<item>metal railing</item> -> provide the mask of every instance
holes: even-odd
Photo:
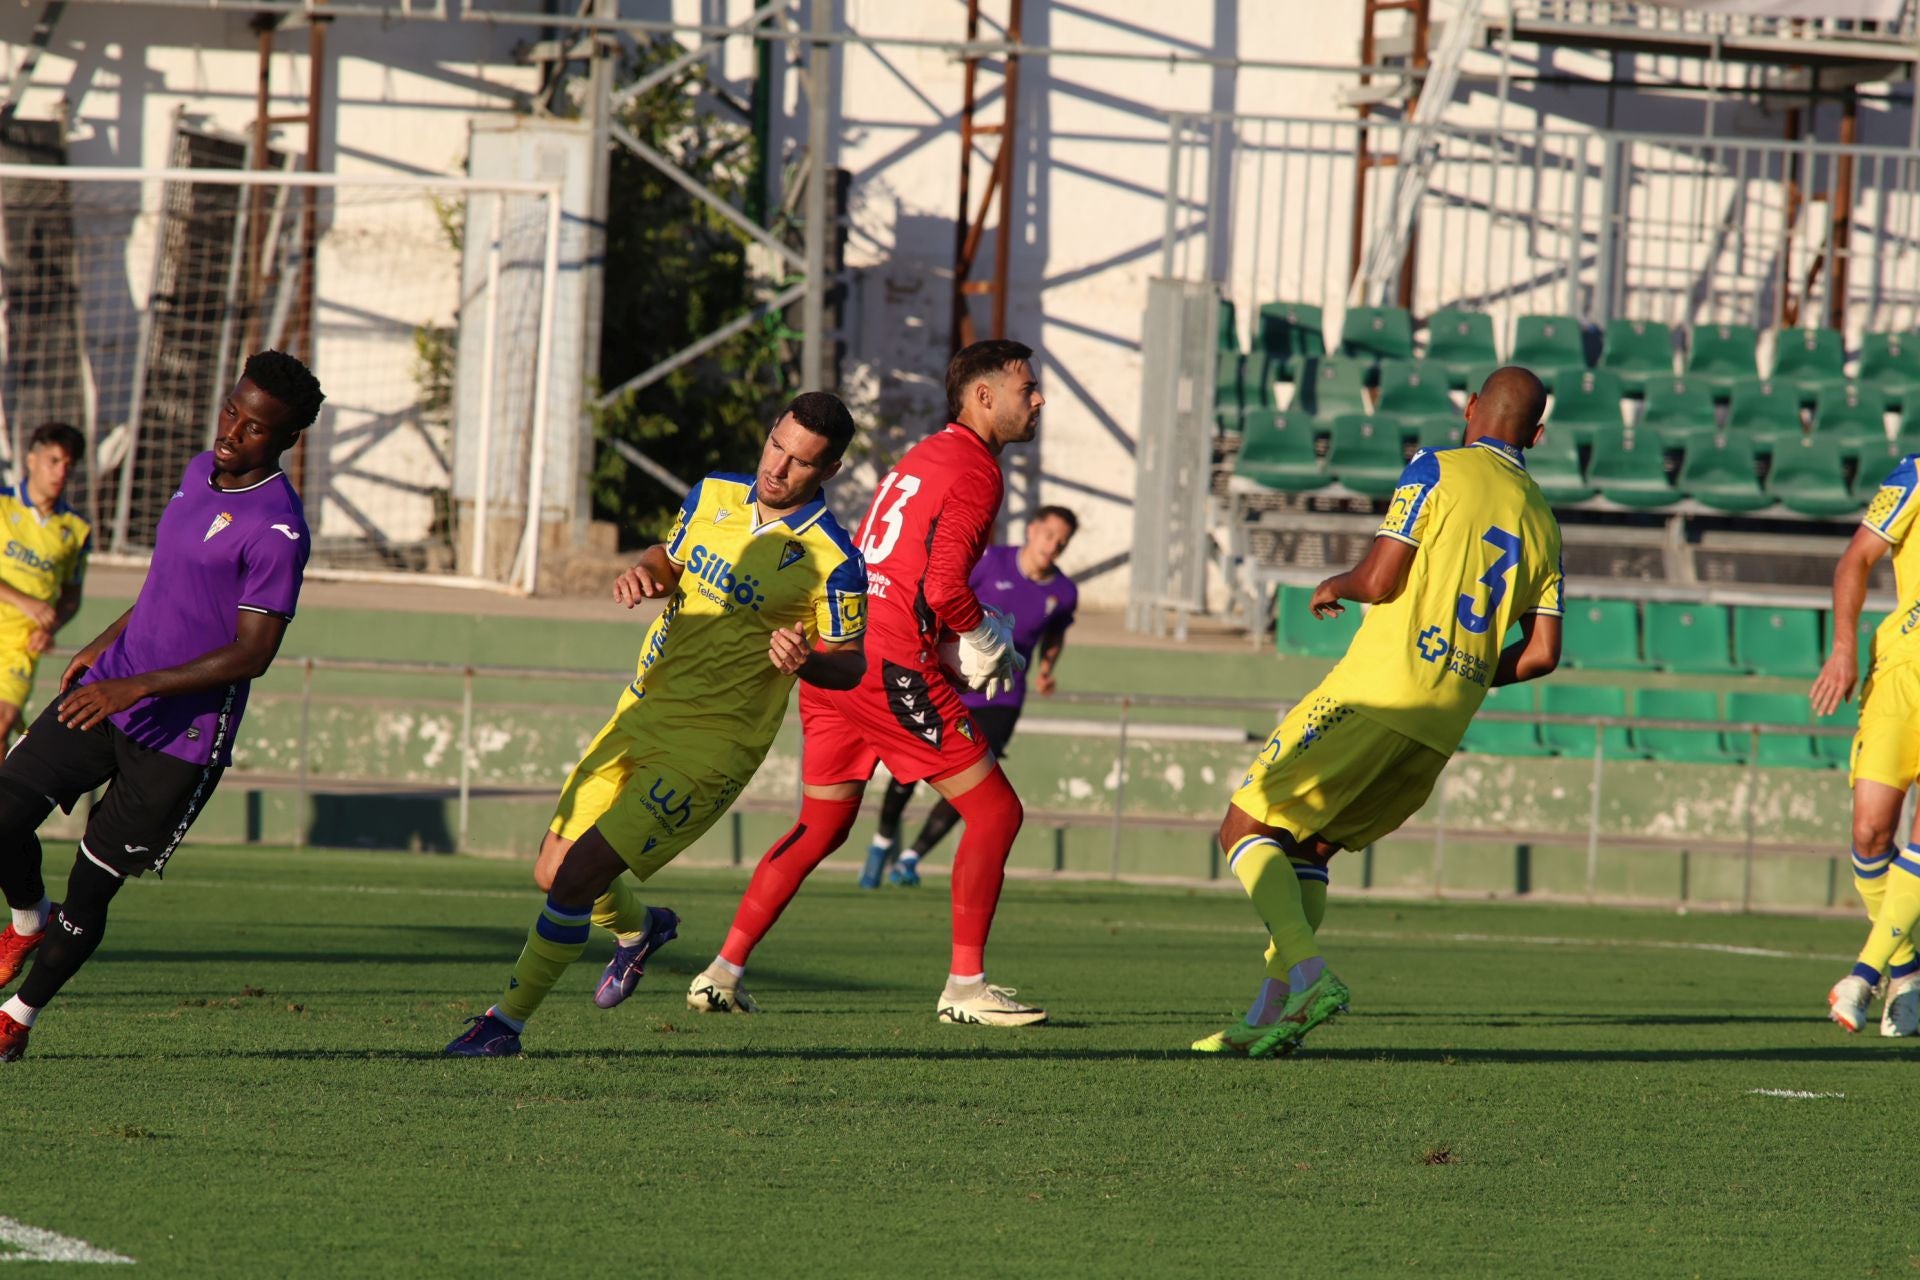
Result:
[[[1427,807],[1398,837],[1431,841],[1431,892],[1444,894],[1449,842],[1513,843],[1523,856],[1536,844],[1585,849],[1585,896],[1600,901],[1601,854],[1608,848],[1670,852],[1683,859],[1699,854],[1738,858],[1742,869],[1738,906],[1755,906],[1754,867],[1764,859],[1819,857],[1832,862],[1845,837],[1829,842],[1773,838],[1761,812],[1761,741],[1769,732],[1833,738],[1852,734],[1849,728],[1487,710],[1479,720],[1590,728],[1594,746],[1583,820],[1549,827],[1487,821],[1461,812],[1453,783],[1464,762],[1508,759],[1463,751],[1443,774]],[[298,723],[291,771],[256,770],[242,762],[229,772],[229,786],[294,792],[297,827],[303,839],[313,824],[317,795],[402,793],[435,796],[454,807],[453,848],[470,848],[475,795],[539,798],[555,793],[572,757],[552,760],[550,781],[537,785],[489,780],[482,772],[475,736],[484,714],[514,708],[555,711],[556,703],[526,696],[544,683],[622,686],[629,673],[501,666],[304,658],[279,663],[280,680],[297,670],[298,689],[256,689],[256,706],[296,704]],[[1190,806],[1141,802],[1137,752],[1157,743],[1235,749],[1236,773],[1267,735],[1245,727],[1278,723],[1295,701],[1164,695],[1060,692],[1029,704],[1021,738],[1054,737],[1079,747],[1100,740],[1112,745],[1106,797],[1097,808],[1029,807],[1029,825],[1054,831],[1054,871],[1065,870],[1065,834],[1080,828],[1106,832],[1109,878],[1123,879],[1126,834],[1140,828],[1208,834],[1218,825],[1231,786],[1223,786]],[[1629,762],[1608,754],[1607,729],[1700,731],[1745,741],[1744,762],[1717,769],[1712,788],[1720,792],[1737,776],[1739,825],[1733,834],[1710,836],[1660,830],[1624,831],[1605,822],[1606,804],[1637,781],[1616,771]],[[315,710],[356,703],[418,711],[459,708],[447,769],[436,776],[403,778],[381,773],[321,772],[313,768]],[[344,695],[317,690],[315,676],[333,672],[408,677],[415,692],[439,683],[443,696],[394,699],[378,695]],[[797,770],[794,791],[750,787],[736,806],[740,812],[785,812],[798,803]],[[1202,862],[1199,848],[1187,879],[1219,879],[1223,866],[1210,839]],[[600,708],[585,704],[578,709],[579,747],[599,724]],[[479,682],[511,682],[513,700],[478,697]],[[738,866],[743,856],[741,826],[735,816],[731,861]],[[1051,715],[1054,707],[1098,711],[1094,719]],[[1371,852],[1360,861],[1362,887],[1371,887]],[[1008,766],[1019,784],[1025,757],[1015,752]],[[1799,905],[1832,906],[1837,878],[1830,875],[1826,902]],[[1169,711],[1188,717],[1177,723],[1163,719]],[[1572,795],[1566,811],[1578,811],[1580,796]],[[1845,828],[1844,813],[1835,812],[1836,829]]]

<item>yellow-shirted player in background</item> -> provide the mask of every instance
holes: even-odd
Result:
[[[1873,991],[1884,975],[1888,984],[1880,1031],[1886,1036],[1911,1036],[1920,1030],[1920,968],[1911,935],[1920,919],[1920,820],[1902,853],[1893,834],[1908,790],[1920,776],[1920,642],[1920,538],[1913,537],[1920,498],[1915,454],[1895,465],[1870,504],[1864,520],[1837,563],[1833,582],[1832,651],[1809,692],[1813,712],[1825,717],[1852,696],[1859,672],[1857,627],[1872,568],[1891,549],[1899,606],[1876,630],[1851,755],[1850,778],[1853,787],[1852,850],[1855,882],[1873,926],[1854,969],[1829,991],[1829,1017],[1850,1032],[1862,1030]]]
[[[90,543],[90,524],[62,498],[72,471],[85,454],[85,439],[77,429],[64,423],[45,423],[33,430],[24,460],[23,475],[13,487],[0,493],[0,530],[7,540],[0,561],[0,753],[19,725],[40,655],[52,645],[55,634],[79,609]]]
[[[813,391],[797,397],[769,433],[757,474],[710,474],[689,492],[666,542],[648,549],[614,584],[614,599],[630,609],[641,599],[672,597],[644,640],[636,677],[567,779],[536,863],[535,883],[549,895],[499,1001],[446,1049],[457,1056],[508,1056],[519,1053],[522,1026],[587,943],[591,922],[615,932],[619,946],[596,991],[595,1004],[611,1009],[634,991],[646,956],[675,935],[679,918],[664,908],[644,906],[627,875],[643,882],[692,843],[725,813],[758,767],[783,721],[795,677],[823,688],[851,689],[865,674],[866,578],[863,560],[819,493],[854,435],[853,419],[835,396]]]
[[[1327,860],[1341,849],[1359,849],[1393,832],[1423,805],[1489,688],[1545,676],[1556,667],[1561,650],[1561,538],[1547,502],[1527,471],[1523,452],[1541,439],[1546,392],[1532,372],[1511,366],[1496,371],[1467,403],[1463,446],[1417,453],[1404,471],[1377,537],[1357,567],[1320,583],[1310,605],[1317,618],[1338,615],[1346,601],[1372,605],[1343,660],[1285,716],[1235,793],[1218,835],[1221,847],[1268,928],[1267,976],[1243,1020],[1192,1045],[1196,1051],[1260,1056],[1292,1050],[1312,1028],[1346,1007],[1350,992],[1326,965],[1314,939],[1326,902]],[[1516,623],[1521,637],[1503,649],[1502,640]]]

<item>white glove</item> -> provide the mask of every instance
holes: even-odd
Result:
[[[977,627],[959,636],[960,677],[967,687],[990,698],[997,697],[1011,687],[1014,676],[1025,669],[1025,661],[1012,645],[1013,618],[990,606],[984,606],[983,620]]]

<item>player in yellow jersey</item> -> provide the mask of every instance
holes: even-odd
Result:
[[[50,647],[56,633],[78,611],[90,545],[90,525],[62,497],[73,469],[85,454],[85,439],[77,429],[64,423],[44,423],[32,432],[20,481],[0,494],[0,528],[7,540],[0,562],[0,753],[18,727],[40,654]]]
[[[1261,1056],[1294,1049],[1307,1032],[1348,1005],[1349,992],[1321,957],[1314,935],[1325,907],[1328,859],[1339,850],[1361,848],[1393,832],[1423,805],[1489,688],[1544,676],[1558,664],[1561,638],[1561,538],[1547,502],[1526,470],[1524,451],[1539,441],[1546,392],[1532,372],[1511,366],[1497,370],[1467,402],[1463,446],[1417,453],[1405,469],[1372,546],[1356,568],[1321,582],[1310,603],[1316,618],[1336,616],[1347,601],[1372,605],[1342,661],[1284,717],[1236,791],[1218,834],[1221,847],[1268,928],[1266,978],[1243,1020],[1192,1045],[1196,1051]],[[1503,639],[1516,624],[1521,636],[1503,648]]]
[[[501,998],[446,1050],[457,1057],[517,1055],[523,1025],[586,944],[592,922],[613,931],[619,944],[596,992],[596,1004],[610,1009],[632,993],[647,955],[676,935],[677,915],[642,903],[631,881],[648,879],[724,815],[762,761],[783,719],[795,677],[822,688],[852,689],[865,674],[866,568],[852,541],[827,510],[820,486],[837,471],[855,426],[843,404],[828,393],[810,392],[796,398],[769,433],[757,474],[710,474],[689,492],[666,542],[648,549],[614,584],[614,600],[630,608],[643,599],[670,597],[644,640],[636,677],[567,780],[535,866],[535,882],[548,895]]]
[[[1920,1030],[1920,967],[1910,935],[1920,920],[1920,820],[1901,852],[1894,831],[1908,790],[1920,776],[1920,605],[1920,537],[1914,536],[1920,504],[1917,455],[1908,455],[1889,472],[1837,564],[1833,580],[1832,651],[1809,692],[1813,713],[1825,717],[1852,696],[1859,672],[1857,627],[1872,567],[1891,550],[1899,607],[1876,630],[1851,755],[1850,780],[1853,788],[1852,853],[1856,887],[1866,905],[1872,928],[1854,969],[1829,991],[1829,1017],[1850,1032],[1862,1030],[1874,989],[1884,977],[1888,986],[1880,1031],[1886,1036],[1911,1036]]]

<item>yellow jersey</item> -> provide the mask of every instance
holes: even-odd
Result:
[[[52,605],[69,585],[82,583],[90,550],[90,524],[62,499],[57,502],[53,513],[43,516],[28,497],[25,480],[0,493],[0,523],[7,540],[0,562],[0,581],[30,597]],[[0,605],[0,627],[28,628],[23,614]]]
[[[669,740],[680,768],[701,767],[743,783],[758,768],[784,718],[794,678],[777,670],[767,657],[773,630],[800,627],[810,642],[844,642],[863,634],[866,626],[866,571],[860,553],[819,497],[791,515],[759,523],[754,476],[716,473],[695,484],[683,503],[665,545],[667,557],[683,569],[675,594],[645,637],[635,677],[615,713],[624,733],[654,745]]]
[[[1523,450],[1484,438],[1468,446],[1418,452],[1405,469],[1378,534],[1417,548],[1403,588],[1393,597],[1369,609],[1347,653],[1323,683],[1320,691],[1356,712],[1440,752],[1452,754],[1488,690],[1507,632],[1522,615],[1533,612],[1559,616],[1562,611],[1561,535],[1550,506],[1526,470]]]
[[[1915,501],[1916,490],[1920,488],[1920,474],[1915,471],[1920,454],[1905,456],[1889,473],[1869,505],[1862,524],[1890,544],[1899,606],[1875,630],[1870,671],[1882,671],[1920,656],[1920,540],[1911,536],[1920,502]]]

